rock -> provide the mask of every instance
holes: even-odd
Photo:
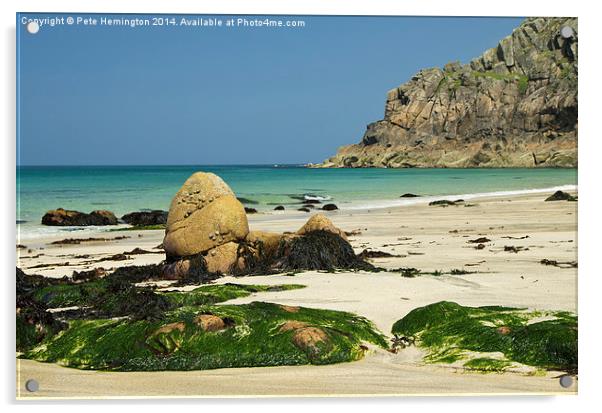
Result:
[[[335,204],[331,203],[327,204],[325,204],[322,208],[322,210],[328,211],[332,211],[340,209]]]
[[[318,231],[326,231],[337,235],[347,241],[347,236],[344,231],[334,226],[334,225],[328,218],[321,214],[314,214],[297,232],[298,235],[305,235],[311,232]]]
[[[304,208],[310,209],[314,209],[315,207],[315,205],[311,204],[307,204],[302,206]]]
[[[279,332],[286,332],[303,328],[309,327],[309,324],[305,322],[296,320],[288,320],[281,325],[279,329]]]
[[[401,194],[400,198],[409,198],[420,197],[420,195],[418,195],[410,193],[406,193],[402,195]]]
[[[300,207],[302,208],[298,208],[297,210],[303,212],[310,212],[310,209],[305,207]]]
[[[208,332],[213,332],[217,331],[224,330],[227,326],[223,319],[217,316],[210,314],[200,314],[194,318],[194,323],[200,327],[203,331]]]
[[[290,237],[280,233],[261,231],[250,231],[246,238],[246,241],[254,246],[256,249],[261,250],[262,256],[265,258],[270,258],[274,256],[277,252],[281,242]]]
[[[547,201],[575,201],[577,198],[573,196],[568,193],[559,190],[544,200]]]
[[[247,217],[243,206],[223,180],[214,174],[209,173],[197,172],[190,177],[180,189],[172,201],[168,215],[166,233],[163,243],[166,254],[170,257],[185,257],[205,252],[220,245],[233,241],[243,240],[249,232]]]
[[[238,268],[238,252],[239,244],[234,242],[230,242],[213,248],[207,252],[204,256],[207,271],[212,273],[231,274],[235,268]]]
[[[258,212],[257,209],[248,207],[244,207],[244,211],[248,214],[254,214]]]
[[[320,352],[319,344],[323,345],[328,343],[328,336],[322,329],[315,327],[306,327],[295,330],[292,339],[293,343],[299,348],[305,351],[308,351],[312,353],[316,353]]]
[[[316,199],[309,199],[303,198],[303,203],[306,204],[320,204],[321,202],[320,200]]]
[[[368,125],[360,143],[340,147],[337,154],[323,162],[320,167],[469,167],[577,167],[578,92],[577,88],[578,68],[578,26],[576,18],[527,18],[508,36],[468,64],[451,63],[443,67],[420,70],[405,83],[389,91],[386,97],[383,119]],[[558,35],[563,26],[570,26],[575,33],[573,38],[565,39]]]
[[[277,206],[273,209],[277,211],[281,211],[285,210],[285,207],[281,205]]]
[[[160,210],[155,210],[151,211],[145,211],[133,212],[123,215],[121,218],[122,221],[133,226],[145,226],[166,224],[167,220],[168,212]]]
[[[46,212],[42,219],[41,223],[44,225],[55,226],[95,226],[116,225],[118,222],[116,217],[112,212],[104,210],[97,210],[93,211],[89,214],[77,211],[67,210],[60,208]]]

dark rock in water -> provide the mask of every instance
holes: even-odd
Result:
[[[302,207],[297,210],[299,211],[306,212],[310,212],[310,209],[305,207]]]
[[[480,250],[484,249],[485,247],[485,245],[481,243],[482,244],[477,244],[479,245],[475,246],[475,249]]]
[[[303,205],[303,209],[304,208],[314,209],[315,207],[315,205],[311,204],[307,204]]]
[[[285,210],[285,207],[281,205],[279,205],[275,207],[274,210],[281,211]]]
[[[325,204],[322,208],[322,210],[328,211],[332,211],[340,209],[337,206],[337,205],[331,203],[329,204]]]
[[[238,201],[242,203],[243,204],[254,205],[259,204],[259,202],[254,200],[242,197],[237,197]]]
[[[409,198],[420,197],[420,195],[418,195],[410,193],[406,193],[402,195],[401,194],[400,198]]]
[[[578,198],[571,195],[570,194],[559,190],[544,200],[547,201],[576,201],[577,199]]]
[[[21,244],[17,244],[16,247],[18,249],[25,249],[28,247],[26,246]]]
[[[22,224],[28,222],[25,220],[16,220],[16,223],[17,225]]]
[[[126,223],[135,226],[145,226],[166,224],[167,220],[168,212],[160,210],[155,210],[151,211],[146,211],[132,212],[124,215],[120,218]]]
[[[455,201],[445,200],[437,200],[429,203],[429,206],[442,206],[455,205],[456,203]]]
[[[275,263],[271,267],[276,270],[280,271],[301,270],[322,270],[333,271],[337,269],[352,269],[374,271],[374,267],[356,256],[350,244],[340,236],[327,231],[314,231],[298,237],[294,237],[281,244],[276,255]]]
[[[320,200],[314,199],[305,199],[304,197],[303,202],[303,203],[308,204],[320,204],[321,202]]]
[[[245,212],[248,214],[254,214],[258,212],[257,209],[248,207],[244,207]]]
[[[49,211],[42,217],[42,224],[52,226],[93,226],[116,225],[118,222],[116,217],[112,212],[104,210],[97,210],[93,211],[89,214],[77,211],[66,210],[61,208]]]

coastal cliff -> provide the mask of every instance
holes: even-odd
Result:
[[[360,143],[341,147],[337,154],[318,166],[325,167],[577,167],[578,98],[577,93],[577,18],[527,18],[512,34],[468,64],[448,63],[442,68],[423,69],[405,83],[387,93],[384,118],[369,125]],[[566,27],[572,28],[561,34],[561,30]]]

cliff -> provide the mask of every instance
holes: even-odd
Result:
[[[384,118],[369,125],[360,143],[341,147],[335,155],[319,166],[326,167],[577,167],[577,139],[578,107],[577,84],[577,18],[528,18],[507,37],[468,64],[448,63],[444,67],[421,70],[407,82],[387,93]],[[573,30],[569,37],[563,37],[561,29],[568,26]]]

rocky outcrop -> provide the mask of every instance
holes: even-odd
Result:
[[[171,204],[163,246],[166,252],[166,260],[162,276],[167,279],[200,280],[213,279],[206,275],[219,274],[243,275],[275,273],[294,270],[375,269],[370,264],[357,257],[348,241],[345,232],[336,227],[329,219],[320,214],[313,215],[297,233],[277,233],[261,231],[249,231],[244,207],[221,178],[213,174],[198,172],[189,178],[175,196]]]
[[[42,218],[41,222],[43,225],[54,226],[94,226],[117,225],[118,221],[116,217],[112,212],[104,210],[95,210],[88,214],[86,213],[58,208],[58,209],[48,211]]]
[[[323,163],[321,167],[577,167],[577,114],[578,110],[577,87],[577,18],[528,18],[507,37],[468,64],[448,63],[444,67],[421,70],[406,83],[388,92],[386,100],[384,119],[369,124],[360,143],[341,147],[337,154]],[[566,38],[561,35],[561,28],[572,27],[572,35]]]
[[[133,212],[126,214],[121,217],[121,220],[128,224],[135,226],[142,226],[159,225],[166,224],[167,220],[168,212],[160,210],[155,210],[151,211],[143,211]]]

